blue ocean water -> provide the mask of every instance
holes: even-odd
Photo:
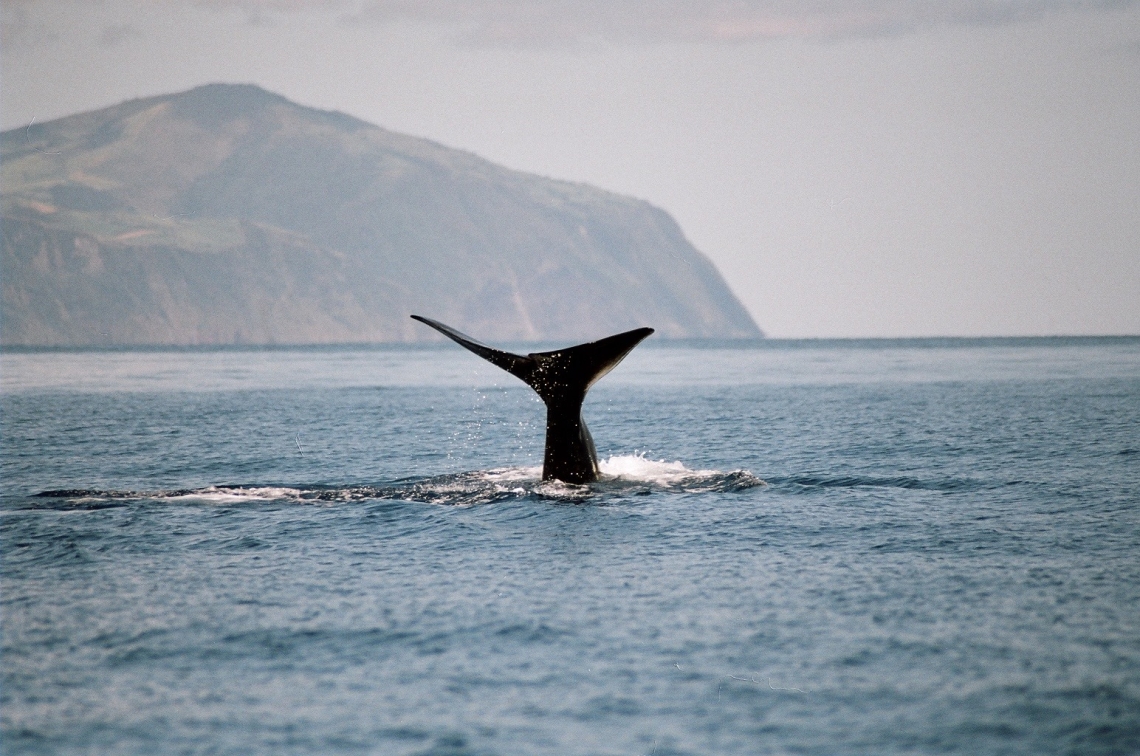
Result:
[[[246,350],[5,352],[0,358],[3,484],[0,493],[0,745],[5,753],[718,754],[1140,754],[1140,338],[793,342],[642,345],[591,391],[585,410],[608,476],[590,488],[540,482],[544,410],[527,387],[457,347]]]

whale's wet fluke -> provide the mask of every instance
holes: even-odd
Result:
[[[641,328],[618,334],[596,341],[549,352],[519,355],[489,347],[466,335],[439,322],[412,314],[413,319],[429,325],[471,351],[522,380],[535,390],[547,406],[546,441],[542,479],[578,484],[597,481],[599,469],[593,440],[581,415],[582,405],[589,388],[614,367],[641,341],[655,331],[651,328]]]

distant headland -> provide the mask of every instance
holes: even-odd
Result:
[[[763,335],[709,260],[690,244],[669,214],[645,202],[586,186],[524,174],[426,140],[397,134],[340,113],[309,109],[252,85],[210,84],[181,93],[141,99],[0,134],[3,232],[0,344],[33,346],[374,343],[415,341],[430,337],[407,317],[420,310],[493,340],[582,340],[650,323],[665,338],[755,338]]]

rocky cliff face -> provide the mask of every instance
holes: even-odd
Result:
[[[0,134],[3,231],[1,337],[3,345],[60,345],[386,342],[432,339],[434,335],[407,318],[413,312],[434,317],[487,340],[576,340],[649,324],[665,337],[749,338],[762,335],[709,261],[689,244],[668,214],[648,204],[585,186],[525,175],[427,141],[390,132],[344,115],[305,108],[252,86],[210,85],[179,94],[141,100]]]

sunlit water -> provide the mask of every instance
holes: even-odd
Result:
[[[3,440],[0,743],[4,753],[724,754],[803,753],[1119,754],[1140,752],[1140,339],[769,343],[740,347],[643,345],[593,389],[584,410],[603,459],[603,481],[586,487],[540,481],[544,409],[527,387],[453,345],[428,348],[6,353],[0,359]]]

